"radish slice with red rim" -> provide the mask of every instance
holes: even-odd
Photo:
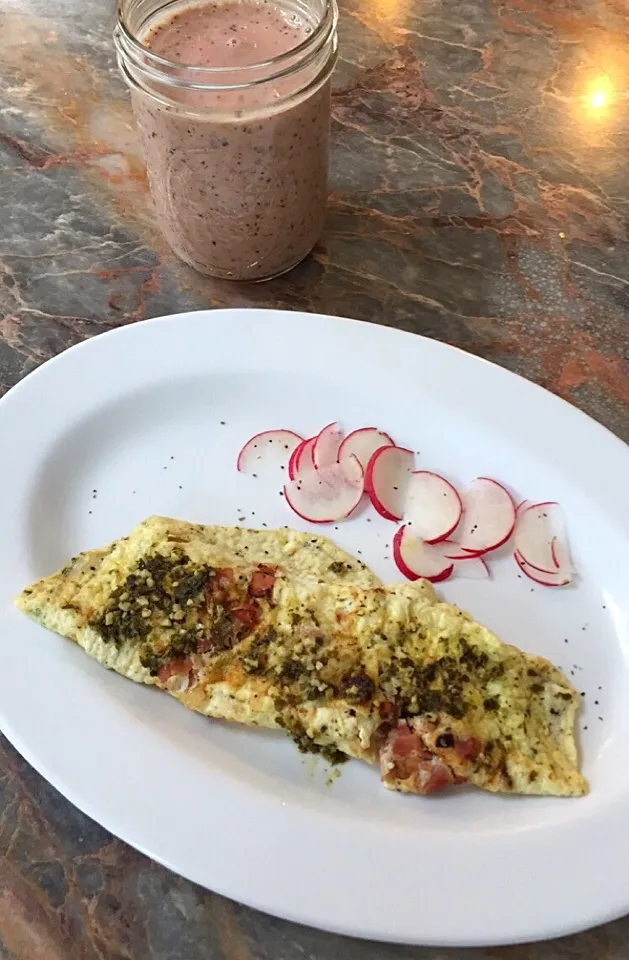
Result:
[[[289,479],[293,480],[295,477],[295,465],[302,450],[304,445],[307,441],[302,439],[301,443],[296,446],[292,453],[288,462],[288,467],[287,467]]]
[[[426,543],[420,538],[409,532],[408,527],[402,526],[394,535],[392,543],[394,560],[401,573],[410,580],[414,580],[422,578],[435,582],[442,582],[452,575],[454,567],[454,562],[443,556],[441,551],[436,547]]]
[[[558,503],[554,502],[533,503],[519,513],[514,538],[515,549],[527,565],[543,573],[554,573],[559,570],[563,573],[572,573],[572,566],[569,556],[562,511]]]
[[[331,523],[347,518],[359,504],[364,491],[364,475],[361,465],[355,457],[350,457],[341,464],[335,464],[299,473],[295,479],[284,486],[284,496],[291,509],[302,519],[315,523]]]
[[[240,472],[252,474],[261,474],[268,470],[285,468],[295,451],[303,442],[303,438],[292,431],[282,429],[261,432],[255,435],[242,447],[237,460],[237,468]]]
[[[374,427],[364,427],[353,431],[345,437],[338,450],[338,458],[339,462],[352,455],[356,456],[364,470],[366,470],[370,460],[375,452],[385,446],[394,446],[393,440],[384,432]]]
[[[444,556],[452,560],[463,560],[474,559],[479,555],[463,549],[458,542],[451,540],[443,540],[434,545],[440,549]]]
[[[460,496],[452,484],[440,475],[427,471],[415,471],[411,475],[408,483],[404,519],[413,534],[420,537],[427,543],[434,543],[447,538],[459,524],[463,510]]]
[[[377,450],[370,459],[365,476],[365,488],[376,511],[385,518],[394,521],[402,520],[407,489],[413,466],[414,458],[413,452],[407,449],[394,446],[385,446]]]
[[[312,457],[315,468],[326,467],[337,462],[339,450],[343,436],[343,432],[338,422],[334,422],[325,426],[316,437],[312,450]]]
[[[480,477],[475,480],[467,491],[462,495],[463,507],[463,518],[455,534],[463,549],[477,555],[496,549],[508,540],[514,530],[516,515],[516,508],[511,496],[504,486],[491,478]]]
[[[542,571],[527,563],[517,550],[514,554],[515,561],[520,570],[531,580],[541,585],[555,587],[569,585],[573,580],[573,576],[572,572],[555,571]]]
[[[566,574],[574,573],[574,569],[570,555],[566,537],[555,536],[551,542],[551,554],[556,570]]]
[[[315,436],[304,440],[295,450],[288,465],[289,480],[295,480],[298,475],[315,471],[312,455],[312,451],[316,438]]]
[[[489,568],[482,556],[469,556],[463,559],[458,559],[454,561],[454,575],[466,579],[488,579],[490,575]]]

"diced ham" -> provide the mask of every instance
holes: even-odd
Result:
[[[482,744],[476,737],[470,737],[465,739],[455,741],[454,748],[458,757],[463,760],[475,760],[482,751]]]
[[[453,784],[464,782],[462,778],[456,775],[444,760],[432,753],[421,736],[421,720],[417,725],[419,729],[413,729],[404,721],[400,721],[396,727],[390,732],[380,753],[381,778],[386,782],[402,781],[410,792],[427,795]]]
[[[424,795],[428,795],[451,785],[463,782],[463,779],[456,776],[444,762],[433,756],[431,761],[421,765],[417,773],[417,782],[420,788],[417,792]]]
[[[162,683],[166,683],[173,677],[178,676],[182,677],[191,672],[193,666],[192,661],[189,657],[172,660],[162,665],[159,669],[158,674],[158,678]]]
[[[214,579],[215,586],[224,591],[228,590],[233,586],[235,579],[235,574],[233,568],[221,568],[216,571]]]

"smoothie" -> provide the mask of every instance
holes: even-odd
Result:
[[[272,65],[268,62],[301,46],[314,28],[297,13],[288,13],[271,3],[248,0],[230,0],[182,7],[150,26],[140,40],[151,52],[182,65],[181,75],[187,82],[168,90],[168,99],[157,99],[140,90],[133,90],[133,105],[142,133],[148,174],[160,224],[170,245],[179,257],[202,273],[222,278],[258,280],[282,274],[304,258],[315,244],[323,227],[326,199],[330,101],[329,69],[321,73],[321,58],[304,67],[299,52]],[[211,90],[191,87],[187,67],[223,68]]]

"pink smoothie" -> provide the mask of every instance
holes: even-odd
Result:
[[[243,74],[242,67],[262,63],[291,50],[307,39],[312,26],[269,2],[232,1],[181,7],[175,14],[153,25],[141,40],[152,52],[187,66],[235,68],[225,76],[230,83],[244,83],[255,77],[266,81],[241,91],[199,92],[187,88],[168,91],[169,100],[176,98],[177,104],[166,105],[137,90],[133,94],[134,109],[142,132],[149,178],[161,226],[172,248],[182,259],[201,272],[218,277],[255,280],[275,276],[291,268],[310,252],[322,230],[326,204],[330,97],[329,78],[312,92],[298,93],[304,86],[304,70],[273,80],[271,67],[261,67]]]

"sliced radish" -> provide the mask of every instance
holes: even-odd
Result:
[[[450,540],[443,540],[434,545],[438,546],[444,556],[452,560],[462,560],[475,559],[477,554],[464,550],[457,541]]]
[[[302,441],[293,451],[289,459],[287,468],[288,472],[289,479],[294,479],[294,466],[297,456],[303,445],[305,441]]]
[[[313,470],[314,466],[312,456],[312,449],[315,443],[316,437],[303,440],[301,444],[294,450],[288,465],[288,474],[290,480],[295,480],[299,472],[303,472],[305,467],[308,471]]]
[[[552,538],[551,545],[551,554],[553,561],[556,570],[566,574],[572,574],[575,572],[570,555],[567,539],[564,532],[564,536],[558,535]]]
[[[573,576],[572,572],[552,571],[545,572],[538,569],[527,563],[518,551],[515,551],[514,558],[516,563],[520,569],[528,578],[537,583],[542,585],[555,587],[560,586],[567,586],[572,582]]]
[[[411,580],[423,578],[435,582],[440,582],[449,578],[454,568],[454,563],[443,555],[439,549],[424,542],[421,538],[410,533],[407,526],[403,526],[395,532],[392,543],[394,561],[402,574]]]
[[[427,471],[416,471],[411,474],[408,484],[404,518],[407,525],[412,528],[413,534],[420,537],[427,543],[434,543],[447,538],[459,524],[463,510],[460,496],[452,484],[440,475]]]
[[[237,463],[237,470],[244,473],[256,474],[286,466],[297,448],[303,443],[303,438],[289,430],[272,430],[258,433],[245,443],[238,456]]]
[[[343,436],[343,431],[338,423],[334,422],[324,427],[316,437],[312,450],[312,457],[314,465],[317,469],[328,466],[337,462],[338,454]]]
[[[476,479],[462,497],[463,503],[463,518],[456,532],[457,539],[464,550],[477,555],[496,549],[508,540],[514,528],[516,516],[516,508],[511,496],[504,486],[490,478],[481,477]]]
[[[340,445],[338,452],[338,458],[339,462],[352,455],[356,456],[365,471],[374,453],[384,446],[393,446],[395,442],[384,432],[379,430],[375,427],[365,427],[356,430],[347,435]]]
[[[384,518],[395,521],[402,520],[407,489],[414,462],[414,454],[410,450],[394,446],[386,446],[377,450],[370,459],[365,476],[365,488],[376,511]]]
[[[297,478],[284,486],[284,494],[286,501],[296,514],[305,520],[315,523],[327,523],[339,521],[348,517],[360,502],[364,491],[364,475],[361,465],[355,457],[350,457],[341,464],[334,464],[298,474]]]
[[[487,579],[490,575],[488,565],[482,557],[478,556],[469,556],[463,559],[454,560],[454,575],[462,578],[471,579]]]
[[[559,571],[563,574],[572,573],[572,564],[570,560],[562,512],[560,506],[555,502],[534,503],[519,513],[514,537],[515,549],[527,565],[543,573],[554,573]]]

